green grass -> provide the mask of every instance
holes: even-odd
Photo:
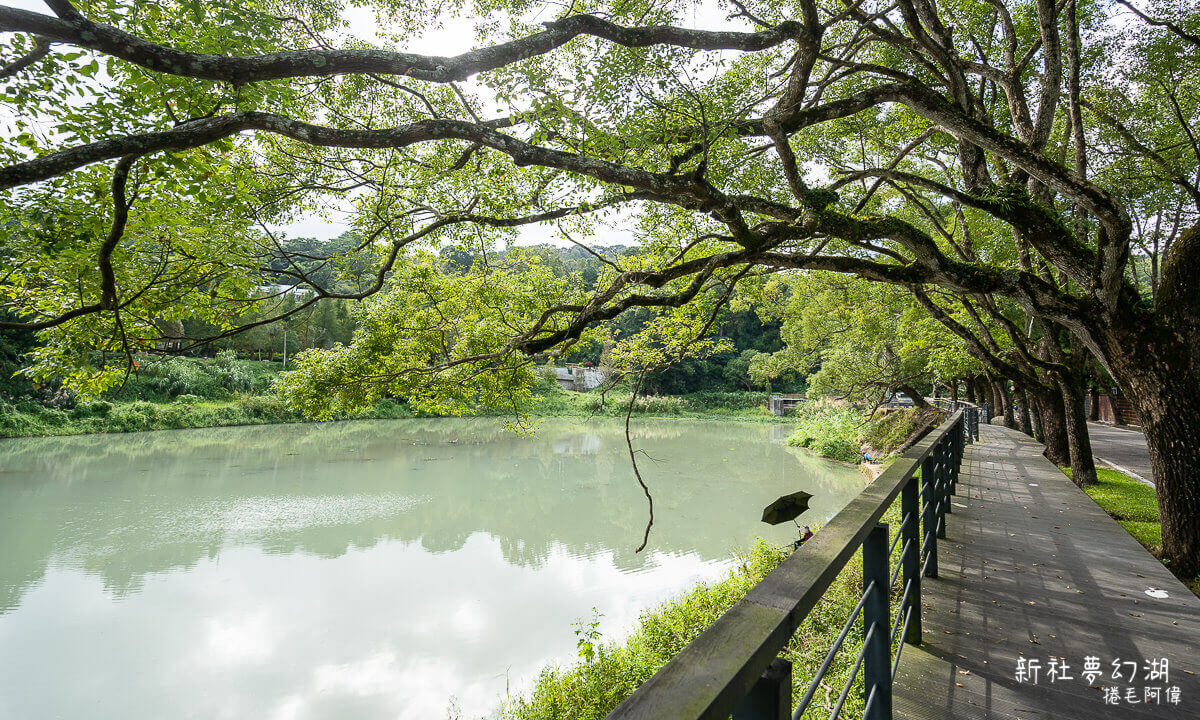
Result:
[[[1118,521],[1123,528],[1140,543],[1156,555],[1161,552],[1162,542],[1162,534],[1161,523],[1156,521]]]
[[[1084,486],[1085,493],[1112,517],[1145,547],[1157,556],[1162,552],[1161,523],[1155,492],[1153,488],[1118,471],[1105,468],[1097,468],[1098,484]],[[1070,468],[1062,468],[1067,477],[1072,475]]]
[[[738,556],[738,567],[722,581],[697,587],[674,600],[644,612],[634,633],[623,642],[601,643],[591,623],[581,619],[576,626],[580,658],[576,663],[544,668],[531,691],[507,701],[499,714],[505,720],[598,720],[604,717],[787,557],[788,553],[759,540],[749,552]],[[857,554],[839,574],[827,592],[793,636],[781,656],[793,662],[793,705],[799,700],[827,652],[861,596],[861,554]],[[843,649],[836,657],[805,717],[827,717],[861,647],[861,630],[849,632]],[[858,717],[863,710],[862,681],[860,674],[843,710],[844,717]],[[894,531],[899,525],[898,503],[884,517]],[[898,559],[898,549],[891,562]]]
[[[1084,486],[1084,492],[1112,517],[1136,540],[1157,557],[1162,558],[1162,529],[1155,489],[1114,469],[1097,468],[1098,484]],[[1194,593],[1200,596],[1200,576],[1191,579],[1180,578]],[[1071,477],[1070,468],[1063,468],[1064,473]]]
[[[1100,483],[1083,488],[1085,492],[1110,515],[1120,521],[1148,522],[1153,523],[1159,522],[1159,513],[1156,495],[1153,488],[1126,475],[1115,470],[1098,468],[1097,475]]]
[[[791,416],[797,425],[795,432],[788,439],[788,445],[808,448],[823,457],[844,462],[857,463],[864,459],[860,450],[862,434],[867,420],[863,414],[851,408],[843,408],[825,404],[805,403]]]

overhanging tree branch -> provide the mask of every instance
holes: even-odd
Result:
[[[109,25],[93,22],[78,14],[72,17],[55,17],[0,5],[0,32],[30,32],[53,42],[67,43],[122,59],[154,72],[214,81],[242,84],[289,78],[358,74],[406,76],[431,82],[444,83],[464,80],[476,74],[545,54],[580,36],[594,36],[625,47],[664,45],[704,51],[726,50],[761,51],[791,40],[804,41],[808,36],[800,23],[788,21],[758,32],[708,31],[666,26],[624,27],[594,15],[580,14],[544,24],[546,29],[523,38],[453,56],[436,56],[370,49],[323,49],[295,50],[241,57],[191,52],[148,41]]]

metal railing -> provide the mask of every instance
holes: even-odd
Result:
[[[978,408],[972,427],[967,407],[959,409],[907,452],[824,526],[817,534],[771,572],[744,597],[608,715],[608,720],[727,720],[782,720],[802,717],[850,633],[860,619],[863,642],[850,675],[831,710],[830,718],[839,718],[860,671],[864,680],[864,719],[881,720],[891,717],[893,680],[904,645],[921,642],[921,577],[938,577],[937,542],[945,536],[945,515],[950,512],[965,444],[978,435]],[[860,546],[863,554],[863,594],[795,709],[791,707],[793,666],[779,654]],[[889,545],[889,527],[880,521],[899,495],[901,521]],[[901,574],[900,599],[892,615],[891,589]],[[890,559],[898,544],[901,548],[896,568],[890,569]],[[891,648],[898,635],[902,638],[893,655]]]
[[[990,420],[988,403],[977,404],[964,401],[955,401],[944,398],[925,398],[928,402],[951,413],[961,410],[964,412],[967,430],[970,435],[968,439],[971,443],[978,439],[980,418],[986,423]]]

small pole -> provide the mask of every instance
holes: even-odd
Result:
[[[870,697],[871,691],[875,690],[875,699],[866,718],[870,720],[892,720],[892,707],[889,588],[888,551],[888,524],[879,523],[868,535],[863,544],[863,583],[866,588],[874,580],[874,587],[863,608],[863,626],[864,636],[873,625],[874,629],[864,655],[864,699]]]
[[[792,671],[792,662],[782,658],[776,658],[738,705],[732,715],[733,720],[791,720]]]
[[[921,622],[920,551],[920,508],[919,491],[916,476],[906,482],[902,490],[901,499],[901,508],[903,527],[901,545],[909,545],[908,551],[902,551],[901,561],[904,584],[907,589],[909,599],[907,607],[914,609],[904,641],[914,645],[920,644],[922,631]],[[908,609],[900,611],[902,623]]]
[[[929,556],[928,563],[923,574],[929,578],[938,578],[937,542],[936,529],[938,521],[936,486],[936,457],[932,453],[922,462],[921,479],[921,489],[923,508],[923,526],[925,541],[929,543],[928,552]]]

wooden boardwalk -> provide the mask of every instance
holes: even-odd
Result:
[[[923,644],[905,647],[895,681],[895,717],[913,720],[995,718],[1200,718],[1200,600],[1040,454],[1043,446],[1016,431],[984,425],[979,443],[967,447],[945,539],[938,541],[940,578],[923,580]],[[1019,661],[1038,661],[1038,683],[1017,681]],[[1168,658],[1168,681],[1146,677],[1147,664],[1160,658]],[[1087,657],[1095,657],[1103,674],[1088,681],[1082,677]],[[1067,662],[1066,679],[1051,680],[1051,659]],[[1136,678],[1131,678],[1131,665],[1117,665],[1122,678],[1114,679],[1113,660],[1136,663]],[[1146,701],[1146,687],[1160,687],[1160,704]],[[1168,704],[1170,687],[1178,687],[1180,704]],[[1150,587],[1167,591],[1163,600],[1145,594]],[[1119,704],[1106,704],[1114,688],[1121,695]]]

